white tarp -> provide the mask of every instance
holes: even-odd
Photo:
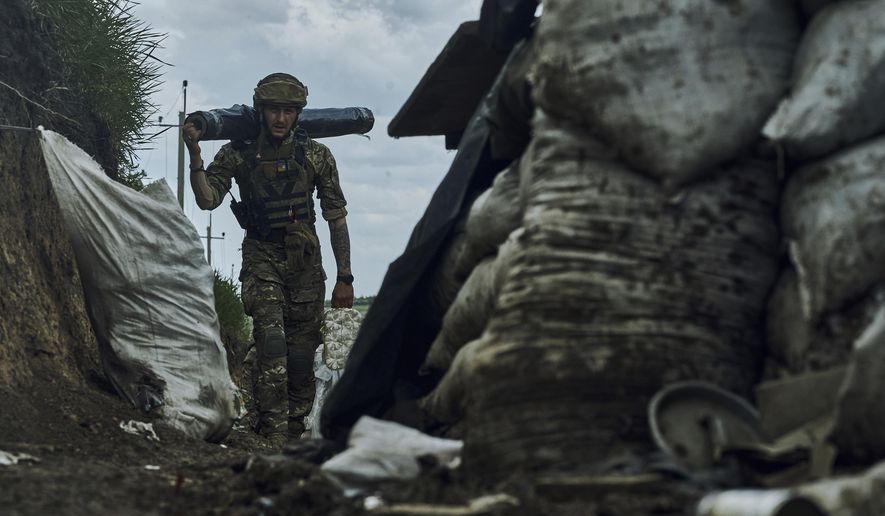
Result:
[[[228,433],[237,414],[236,388],[230,377],[214,305],[213,274],[203,255],[203,248],[196,229],[180,209],[169,187],[161,180],[138,192],[110,180],[92,158],[60,134],[42,131],[42,147],[46,165],[74,247],[88,307],[107,376],[122,395],[142,410],[158,415],[161,422],[195,437],[217,442]]]

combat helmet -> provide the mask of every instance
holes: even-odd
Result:
[[[253,98],[253,107],[260,113],[263,105],[270,104],[286,106],[294,106],[300,111],[306,104],[308,89],[304,84],[292,75],[285,73],[273,73],[260,80],[255,88]]]

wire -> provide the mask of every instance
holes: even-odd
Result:
[[[30,127],[26,127],[0,124],[0,129],[4,130],[25,131],[32,132],[36,132],[37,130],[36,128]]]

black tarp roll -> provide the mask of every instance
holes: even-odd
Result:
[[[237,104],[230,107],[195,112],[188,115],[185,121],[194,123],[197,128],[203,130],[200,140],[255,140],[260,130],[260,124],[257,112],[250,106]],[[304,109],[299,116],[298,125],[307,132],[311,138],[320,138],[340,136],[351,134],[364,134],[370,131],[375,123],[373,113],[366,107]]]

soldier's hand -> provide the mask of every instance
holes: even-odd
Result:
[[[333,308],[353,308],[354,295],[353,286],[339,281],[335,286],[332,293],[331,306]]]
[[[202,135],[202,131],[196,128],[193,123],[189,122],[182,125],[182,135],[185,145],[192,156],[200,154],[199,139]]]

